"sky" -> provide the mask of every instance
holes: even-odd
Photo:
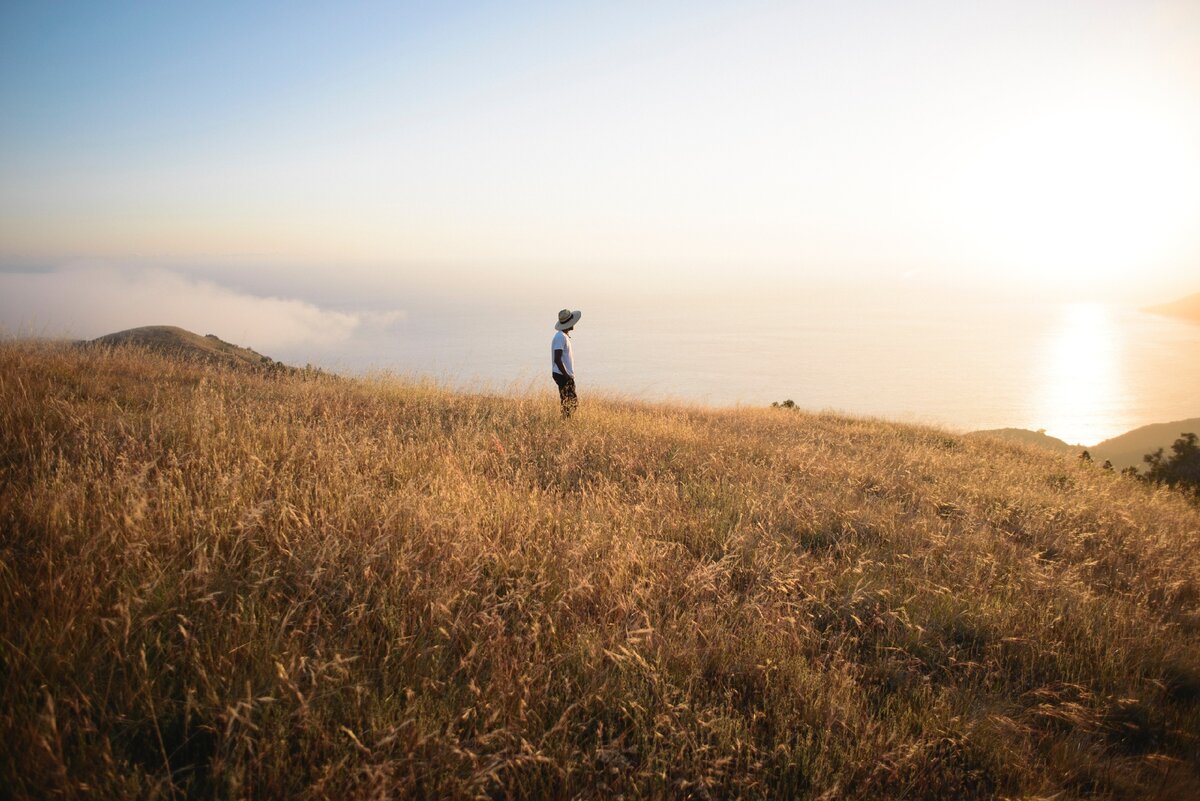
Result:
[[[942,2],[618,2],[167,3],[7,2],[0,6],[0,326],[93,335],[167,315],[184,326],[230,317],[264,349],[390,326],[420,305],[518,300],[553,308],[619,297],[735,296],[766,302],[817,287],[1046,295],[1156,302],[1200,291],[1200,4],[1194,0]]]

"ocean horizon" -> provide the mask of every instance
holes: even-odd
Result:
[[[800,408],[940,426],[960,431],[1010,427],[1040,430],[1073,444],[1091,445],[1143,425],[1200,416],[1200,325],[1109,303],[1016,300],[921,298],[858,300],[851,304],[815,297],[771,304],[714,301],[609,303],[586,306],[574,338],[579,388],[585,404],[588,392],[719,407],[764,406],[790,399]],[[491,309],[411,309],[385,331],[377,330],[317,348],[291,347],[271,356],[354,375],[382,371],[429,378],[454,387],[490,391],[553,389],[549,376],[549,346],[555,309],[501,306]]]

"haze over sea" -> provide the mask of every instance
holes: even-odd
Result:
[[[709,300],[605,302],[587,306],[574,338],[581,393],[592,391],[720,406],[762,406],[789,398],[807,410],[827,410],[939,425],[962,431],[1003,427],[1037,428],[1071,443],[1092,444],[1142,425],[1200,416],[1200,325],[1106,303],[909,295],[868,299],[821,293],[769,303]],[[550,389],[548,348],[556,308],[510,304],[414,309],[388,329],[318,349],[287,349],[278,356],[352,373],[379,369],[435,378],[457,386],[495,390]]]

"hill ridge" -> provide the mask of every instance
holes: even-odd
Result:
[[[90,346],[125,347],[143,348],[176,358],[183,358],[231,368],[273,372],[284,371],[291,368],[251,349],[231,344],[212,333],[202,336],[177,326],[165,325],[153,325],[127,329],[98,337],[85,343]]]

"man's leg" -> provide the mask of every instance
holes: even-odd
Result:
[[[560,398],[560,407],[563,418],[568,417],[567,404],[567,377],[558,373],[552,373],[552,377],[558,389]]]
[[[569,417],[575,410],[578,404],[576,392],[575,381],[573,377],[567,377],[560,391],[560,398],[562,406],[562,413],[564,418]]]
[[[557,373],[552,373],[552,376],[559,390],[562,417],[568,418],[574,410],[576,403],[575,385],[574,378]]]

